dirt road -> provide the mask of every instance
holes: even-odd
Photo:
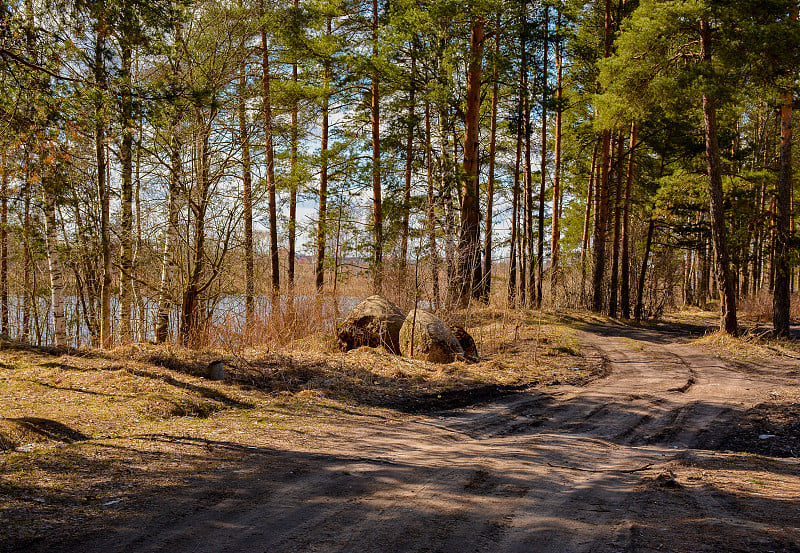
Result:
[[[786,367],[730,365],[689,345],[679,333],[609,325],[581,331],[578,339],[607,359],[609,375],[584,387],[558,386],[515,394],[482,406],[438,414],[392,420],[379,418],[331,437],[315,451],[243,449],[240,462],[211,473],[197,474],[193,487],[142,499],[139,512],[63,544],[41,543],[28,550],[103,552],[421,552],[528,552],[703,551],[800,552],[800,466],[795,458],[744,454],[726,450],[748,409],[784,392],[796,383],[786,376]],[[751,439],[767,441],[782,437],[755,437]],[[221,443],[208,447],[240,447]]]

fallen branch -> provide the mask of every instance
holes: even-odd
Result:
[[[562,465],[558,465],[553,463],[548,462],[547,465],[551,467],[585,472],[598,473],[610,472],[629,473],[633,473],[643,471],[648,469],[652,467],[653,463],[649,463],[638,468],[632,469],[623,470],[617,469],[589,469],[585,468]]]

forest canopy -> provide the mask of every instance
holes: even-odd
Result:
[[[25,0],[0,3],[0,112],[0,333],[33,344],[105,347],[133,341],[177,342],[194,348],[233,338],[250,344],[294,337],[316,330],[314,320],[332,320],[355,298],[380,292],[402,305],[450,311],[479,301],[520,308],[583,308],[621,318],[649,318],[681,305],[718,309],[723,331],[738,333],[738,310],[771,321],[777,336],[787,335],[800,283],[793,180],[792,119],[798,84],[800,32],[795,1],[712,1],[430,0],[292,0]]]

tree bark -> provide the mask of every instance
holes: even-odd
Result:
[[[548,62],[549,40],[549,7],[545,5],[544,18],[544,33],[542,67],[543,82],[542,97],[541,157],[540,174],[540,186],[538,202],[537,249],[537,276],[535,305],[540,308],[542,301],[542,293],[544,258],[544,215],[546,184],[547,152],[547,109],[548,87]]]
[[[54,325],[54,335],[57,347],[62,348],[67,346],[64,310],[64,295],[63,268],[58,255],[58,247],[55,199],[56,193],[54,189],[55,182],[45,183],[43,188],[44,196],[44,202],[43,209],[45,217],[46,242],[47,248],[49,274],[51,287],[51,307]]]
[[[561,197],[560,175],[561,171],[562,109],[561,103],[563,94],[562,85],[562,69],[561,38],[558,36],[554,45],[556,68],[556,121],[554,163],[553,208],[551,242],[551,289],[550,293],[551,303],[555,303],[557,287],[559,280],[559,257]],[[557,14],[557,21],[556,25],[557,33],[561,32],[561,11],[559,7]]]
[[[265,143],[266,180],[268,197],[270,248],[271,282],[274,309],[275,301],[280,291],[280,279],[277,230],[277,214],[276,187],[274,169],[274,156],[270,79],[269,51],[268,49],[264,2],[261,0],[261,23],[260,27],[262,62],[262,88]]]
[[[527,0],[523,0],[523,15],[521,49],[521,92],[523,100],[524,148],[524,172],[523,229],[520,257],[520,303],[527,306],[534,295],[533,260],[533,245],[532,214],[533,209],[531,143],[532,130],[531,126],[530,101],[528,87],[528,59],[527,36],[528,30],[527,7]],[[528,269],[531,275],[528,279]]]
[[[255,316],[255,291],[253,227],[252,179],[250,145],[248,123],[246,108],[247,66],[244,62],[242,65],[239,83],[238,115],[239,123],[240,140],[242,151],[242,190],[244,237],[245,285],[245,328],[247,336],[251,335],[254,328]]]
[[[735,290],[734,284],[731,279],[729,257],[724,217],[724,202],[722,186],[722,175],[717,133],[716,108],[714,97],[706,91],[702,97],[705,142],[712,236],[715,255],[715,270],[721,302],[721,330],[732,335],[738,335]],[[703,62],[711,64],[711,30],[708,20],[702,19],[701,24],[701,53]]]
[[[612,260],[610,290],[609,305],[609,316],[613,318],[617,317],[618,299],[620,241],[622,210],[622,193],[623,139],[621,130],[616,140],[617,144],[617,154],[615,182],[614,207],[614,220],[612,250]]]
[[[415,121],[416,68],[415,49],[413,43],[410,50],[411,64],[411,71],[409,95],[409,104],[407,138],[406,142],[405,179],[403,193],[403,204],[401,224],[401,242],[399,267],[401,288],[405,286],[407,267],[411,190],[413,171],[413,145]]]
[[[604,294],[603,283],[605,274],[606,252],[606,241],[608,222],[608,212],[610,180],[610,133],[607,129],[602,134],[602,156],[600,174],[600,181],[596,196],[596,204],[593,239],[593,260],[594,264],[592,278],[592,288],[593,292],[592,305],[592,310],[596,312],[602,312]]]
[[[439,272],[438,253],[436,243],[435,197],[434,192],[433,161],[433,156],[431,122],[430,105],[426,98],[425,105],[426,161],[427,183],[427,216],[429,247],[429,252],[431,267],[431,277],[433,289],[433,305],[436,310],[440,307]]]
[[[206,237],[205,233],[206,215],[208,204],[208,194],[210,186],[210,166],[209,135],[210,131],[198,108],[197,120],[196,141],[197,168],[196,180],[197,188],[195,197],[189,199],[190,210],[194,220],[194,234],[192,243],[190,247],[190,257],[193,257],[189,272],[189,277],[184,291],[182,303],[182,316],[180,328],[181,344],[196,348],[200,343],[201,318],[200,309],[201,279],[205,270],[206,260],[205,243]]]
[[[784,92],[782,96],[781,115],[780,148],[780,165],[777,194],[775,226],[775,274],[773,300],[773,319],[774,335],[781,337],[788,337],[790,321],[790,285],[791,273],[789,259],[791,252],[791,210],[792,169],[791,162],[793,99],[791,92]]]
[[[329,129],[329,104],[330,60],[326,58],[323,62],[323,88],[321,102],[322,114],[320,155],[321,159],[320,182],[318,210],[317,253],[315,272],[316,287],[318,291],[322,290],[324,283],[324,267],[326,236],[327,193],[328,178],[328,151]],[[326,25],[326,36],[330,36],[332,32],[332,19],[329,14]]]
[[[381,176],[380,135],[380,115],[379,78],[377,66],[372,69],[371,102],[372,146],[372,177],[373,199],[373,235],[374,243],[373,266],[373,291],[378,294],[382,293],[382,276],[383,226]],[[372,58],[377,58],[378,52],[378,0],[372,0]],[[377,63],[376,59],[372,63]]]
[[[515,307],[517,300],[517,245],[519,241],[519,210],[520,188],[520,174],[523,137],[522,116],[522,99],[520,96],[518,104],[518,121],[516,137],[516,146],[515,167],[512,196],[512,213],[511,224],[509,273],[508,290],[508,302],[511,307]]]
[[[587,191],[581,247],[581,257],[580,261],[581,267],[581,302],[585,302],[586,294],[586,254],[588,249],[591,217],[595,194],[594,190],[595,186],[597,167],[597,157],[599,140],[595,138],[592,156],[590,172],[590,177]]]
[[[634,151],[636,142],[637,130],[636,124],[632,122],[629,150],[624,202],[623,207],[621,267],[621,313],[623,318],[630,319],[630,265],[629,254],[630,220],[630,206],[632,191],[632,185],[634,165]]]
[[[493,210],[494,206],[496,151],[497,119],[498,112],[499,78],[498,62],[500,53],[501,17],[499,12],[496,17],[492,82],[492,95],[490,123],[489,165],[488,170],[486,210],[484,237],[484,260],[482,290],[481,294],[484,301],[488,302],[491,290],[492,256]]]
[[[298,167],[299,132],[298,123],[299,109],[297,97],[293,97],[291,107],[290,154],[290,171],[291,175],[290,183],[288,237],[287,279],[290,290],[290,299],[293,295],[295,276],[296,237],[297,217]],[[292,60],[292,84],[296,94],[298,84],[298,60]],[[299,0],[293,0],[293,6],[296,11],[299,6]]]
[[[6,154],[3,152],[0,170],[2,174],[0,182],[0,288],[0,332],[7,337],[9,334],[9,292],[8,269],[8,233],[7,229],[8,221],[8,171]]]
[[[471,23],[470,58],[467,79],[467,98],[465,120],[464,151],[464,177],[462,189],[461,223],[459,245],[459,275],[460,283],[457,300],[458,304],[463,307],[467,306],[471,297],[480,297],[481,268],[479,246],[480,229],[479,224],[480,215],[479,196],[479,159],[480,95],[484,34],[484,20],[477,16]]]
[[[634,316],[635,320],[640,321],[643,316],[643,298],[647,269],[654,231],[655,221],[652,216],[651,216],[648,226],[647,236],[642,261],[637,290],[637,300],[634,312]]]
[[[173,283],[176,265],[175,252],[178,233],[179,206],[178,199],[180,193],[181,175],[181,149],[178,134],[180,127],[177,119],[172,122],[170,144],[170,178],[169,182],[167,216],[168,222],[164,234],[164,244],[162,252],[161,275],[158,296],[158,309],[156,317],[155,334],[156,343],[165,343],[169,336],[169,318],[172,301],[170,291],[170,287]]]
[[[121,51],[121,79],[122,83],[121,98],[121,117],[122,133],[120,147],[121,177],[121,186],[120,199],[121,203],[120,236],[121,246],[120,257],[119,340],[123,343],[128,343],[133,339],[131,319],[133,294],[132,280],[133,270],[133,157],[132,153],[133,145],[133,105],[131,76],[132,68],[132,48],[127,44],[123,44]]]
[[[602,134],[602,157],[600,186],[598,186],[596,214],[595,218],[593,244],[593,253],[594,263],[592,281],[593,292],[592,305],[592,310],[596,312],[602,312],[604,294],[603,285],[605,272],[608,205],[610,185],[609,179],[610,175],[610,131],[604,130]],[[605,0],[604,25],[604,58],[608,58],[610,54],[612,36],[611,23],[611,5],[610,0]]]
[[[104,58],[105,42],[105,24],[102,19],[97,22],[93,66],[95,85],[98,89],[98,98],[95,103],[95,146],[98,196],[100,207],[100,232],[102,267],[102,273],[100,307],[100,337],[101,347],[108,348],[112,346],[111,312],[112,270],[110,228],[110,190],[107,182],[106,149],[106,134],[103,96],[106,92],[106,74]]]

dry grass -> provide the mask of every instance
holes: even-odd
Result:
[[[747,297],[740,302],[739,309],[742,316],[747,319],[760,323],[771,323],[773,316],[773,295],[767,290],[762,290],[756,294]],[[790,313],[791,319],[796,322],[800,320],[800,293],[791,294]]]
[[[123,507],[130,497],[146,497],[166,488],[186,486],[197,472],[229,466],[255,449],[315,449],[322,437],[345,425],[357,425],[362,418],[402,419],[409,413],[458,407],[516,389],[559,382],[582,383],[603,370],[599,359],[583,356],[569,328],[556,323],[552,316],[484,308],[468,315],[481,357],[479,363],[439,365],[393,356],[380,349],[362,348],[348,353],[332,352],[325,332],[308,335],[280,347],[247,348],[242,345],[191,350],[174,346],[129,345],[105,352],[76,350],[64,355],[6,344],[0,351],[0,518],[7,522],[0,531],[0,543],[24,543],[26,537],[53,531],[67,533],[87,516]],[[210,361],[225,361],[226,381],[212,381],[202,377]]]
[[[765,361],[777,358],[792,359],[800,359],[800,345],[795,341],[784,339],[777,339],[773,338],[770,330],[759,328],[752,328],[735,337],[720,331],[711,332],[694,341],[716,355],[726,360]]]

